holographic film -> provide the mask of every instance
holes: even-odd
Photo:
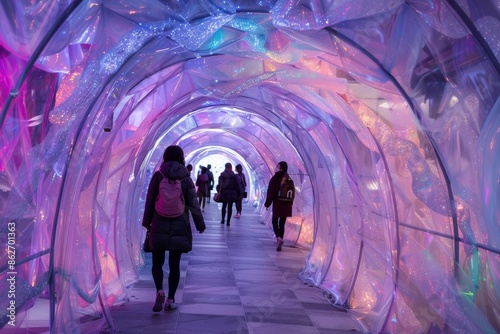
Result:
[[[241,163],[248,178],[248,202],[269,226],[271,218],[262,205],[276,162],[286,160],[297,189],[293,215],[288,221],[285,243],[310,249],[299,278],[324,290],[331,304],[344,308],[366,333],[492,333],[500,331],[500,101],[500,50],[498,5],[493,1],[320,1],[150,1],[19,1],[7,0],[0,5],[0,151],[0,242],[6,251],[0,253],[0,327],[31,326],[25,311],[41,300],[48,300],[47,315],[53,333],[93,332],[106,323],[113,329],[109,308],[128,299],[127,287],[138,280],[138,272],[144,265],[141,222],[147,184],[167,145],[181,145],[193,167],[208,160]]]

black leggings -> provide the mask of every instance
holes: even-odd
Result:
[[[204,197],[205,196],[201,197],[198,197],[199,204],[200,208],[204,209],[204,208],[206,204],[206,198],[208,197]]]
[[[286,221],[287,217],[279,217],[273,216],[272,218],[272,222],[273,228],[275,235],[277,238],[279,237],[283,239],[284,236],[285,226]]]
[[[175,294],[178,287],[179,282],[180,278],[180,261],[182,253],[180,252],[169,252],[169,259],[168,294],[167,298],[175,301]],[[152,251],[152,274],[157,292],[163,289],[163,265],[165,261],[165,251]]]
[[[244,199],[240,198],[234,203],[236,203],[236,207],[237,213],[240,213],[241,215],[242,207],[242,200]]]
[[[227,208],[227,221],[229,224],[232,214],[232,210],[233,202],[223,202],[222,205],[222,220],[223,222],[226,214],[226,206]]]

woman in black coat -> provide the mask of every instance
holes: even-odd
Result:
[[[235,168],[237,173],[235,173],[235,175],[238,181],[239,187],[240,185],[241,195],[236,202],[236,208],[237,212],[235,216],[233,217],[238,218],[242,217],[241,216],[243,195],[246,190],[246,181],[245,176],[243,173],[242,165],[238,164]]]
[[[168,146],[163,155],[163,162],[160,167],[153,175],[148,188],[142,225],[147,228],[150,235],[150,246],[152,250],[152,274],[157,291],[156,300],[153,308],[153,312],[160,312],[165,301],[164,310],[170,310],[175,308],[175,294],[180,280],[180,264],[181,254],[189,252],[192,248],[192,232],[189,217],[190,211],[198,232],[203,233],[206,226],[196,196],[195,187],[189,172],[184,165],[184,152],[179,146]],[[164,176],[171,180],[180,180],[185,206],[184,212],[179,217],[163,217],[155,209],[155,203],[158,196],[160,183]],[[163,287],[163,265],[165,261],[165,251],[169,251],[168,298],[166,302]]]
[[[226,207],[227,209],[227,226],[230,226],[230,219],[232,215],[232,206],[234,202],[236,202],[241,195],[241,190],[232,168],[232,164],[228,162],[225,165],[225,169],[220,175],[218,181],[217,189],[221,194],[220,200],[222,203],[222,217],[221,224],[224,224],[224,220],[226,215]]]
[[[273,204],[272,223],[274,232],[277,239],[277,251],[281,251],[283,243],[283,237],[284,237],[286,218],[292,216],[292,209],[293,201],[282,201],[278,199],[278,194],[281,188],[281,184],[285,178],[289,178],[287,171],[289,167],[285,161],[282,161],[277,164],[275,174],[271,179],[269,183],[265,204],[266,211]]]

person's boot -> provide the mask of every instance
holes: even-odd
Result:
[[[279,251],[283,250],[282,249],[283,241],[281,237],[278,237],[278,245],[276,250]]]
[[[159,291],[156,296],[155,304],[154,305],[152,310],[154,311],[152,312],[157,312],[161,311],[163,304],[165,300],[165,295],[163,291]]]
[[[174,301],[173,299],[167,299],[165,303],[164,309],[165,311],[174,310],[178,307],[177,306]]]

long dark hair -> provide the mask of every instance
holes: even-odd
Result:
[[[184,153],[182,149],[182,148],[176,145],[171,145],[165,149],[163,156],[163,160],[164,162],[171,161],[176,161],[185,166]]]

